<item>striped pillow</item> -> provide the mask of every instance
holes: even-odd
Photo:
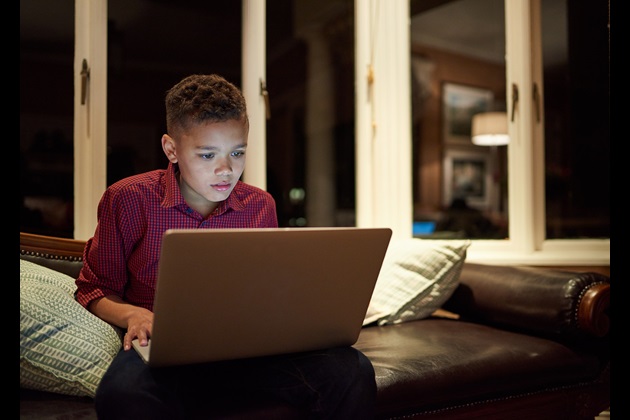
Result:
[[[459,283],[459,278],[466,256],[466,252],[471,243],[471,240],[434,240],[411,238],[392,241],[389,246],[376,284],[364,322],[364,326],[375,322],[379,325],[394,324],[428,317],[442,306],[453,293]]]
[[[121,331],[98,318],[83,307],[74,299],[75,283],[73,278],[48,268],[20,259],[20,387],[75,396],[94,396],[96,389],[106,370],[121,347]]]

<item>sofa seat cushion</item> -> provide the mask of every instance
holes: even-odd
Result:
[[[385,327],[374,326],[363,329],[355,346],[371,360],[375,369],[378,388],[378,415],[396,415],[414,407],[438,407],[442,404],[464,403],[490,397],[497,397],[571,383],[581,380],[593,380],[600,372],[598,358],[593,355],[577,353],[564,345],[554,341],[457,320],[429,318]]]

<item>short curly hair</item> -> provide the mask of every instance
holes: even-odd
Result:
[[[249,123],[247,113],[246,102],[242,93],[236,86],[217,74],[202,75],[196,74],[186,77],[167,91],[165,100],[167,132],[173,134],[180,130],[185,130],[191,126],[209,122],[222,122],[230,120],[242,120],[245,124]]]

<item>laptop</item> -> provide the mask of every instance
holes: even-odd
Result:
[[[134,339],[133,346],[149,366],[168,366],[274,355],[352,345],[357,341],[392,233],[390,228],[315,228],[209,229],[173,229],[165,231],[162,241],[154,306],[153,332],[148,346],[142,346]]]

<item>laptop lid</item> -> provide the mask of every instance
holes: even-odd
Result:
[[[167,230],[163,235],[154,308],[154,325],[149,347],[141,347],[134,340],[134,346],[151,366],[164,366],[226,360],[313,350],[354,344],[358,337],[392,233],[390,228],[351,228],[190,229]]]

